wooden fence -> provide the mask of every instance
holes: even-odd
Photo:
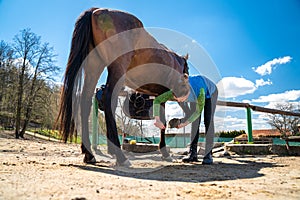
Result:
[[[233,102],[223,101],[219,100],[218,102],[217,100],[217,105],[221,106],[238,107],[242,107],[246,108],[247,122],[248,138],[248,142],[253,142],[252,129],[252,119],[251,110],[259,112],[269,113],[274,114],[278,114],[292,116],[300,117],[300,113],[293,112],[280,110],[276,109],[272,109],[258,106],[256,106],[246,103]]]

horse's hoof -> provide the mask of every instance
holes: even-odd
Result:
[[[127,159],[122,163],[117,162],[117,166],[124,167],[130,167],[131,165],[130,161],[128,160],[130,159]]]
[[[166,157],[164,158],[170,157],[170,155],[168,151],[167,151],[165,147],[164,148],[160,148],[159,151],[161,153],[162,157]]]
[[[92,164],[96,163],[96,160],[94,156],[92,155],[87,155],[87,153],[84,157],[83,162],[87,164]]]
[[[173,159],[170,155],[166,157],[163,156],[162,159],[163,161],[172,162],[173,162]]]

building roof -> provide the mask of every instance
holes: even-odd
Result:
[[[282,136],[280,132],[276,129],[263,129],[259,130],[252,130],[252,136],[255,137],[280,137]],[[239,136],[238,137],[238,138],[245,137],[247,137],[247,134],[243,134]],[[291,135],[290,131],[287,135]]]

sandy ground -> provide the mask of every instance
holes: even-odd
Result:
[[[275,155],[259,156],[246,156],[232,155],[228,157],[220,157],[214,158],[214,164],[207,166],[200,163],[186,164],[180,162],[181,155],[172,155],[179,160],[172,163],[161,161],[159,154],[155,153],[144,155],[128,153],[127,155],[133,164],[131,168],[116,167],[114,159],[104,156],[97,155],[98,164],[94,165],[87,165],[82,163],[83,155],[81,155],[79,145],[47,141],[30,137],[26,140],[16,140],[11,133],[1,131],[0,136],[0,199],[72,199],[76,200],[93,199],[212,199],[300,199],[300,157],[280,157]]]

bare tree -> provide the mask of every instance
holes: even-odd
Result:
[[[132,120],[131,118],[127,117],[123,111],[123,105],[124,99],[123,101],[120,97],[118,100],[120,110],[115,114],[118,119],[119,119],[117,124],[120,125],[121,132],[127,134],[131,133],[135,133],[135,135],[141,135],[141,127],[139,127],[137,122],[135,121],[137,120]],[[137,123],[134,123],[135,122]]]
[[[0,40],[0,67],[2,70],[4,66],[5,68],[5,65],[8,65],[12,60],[13,49],[11,48],[9,44],[2,40],[1,42]]]
[[[37,97],[44,84],[42,84],[50,80],[53,75],[58,72],[59,68],[55,64],[55,58],[56,56],[53,52],[53,48],[47,43],[41,44],[41,38],[35,34],[29,29],[24,29],[19,34],[15,36],[14,41],[14,48],[16,52],[15,57],[16,60],[19,60],[19,74],[17,99],[16,118],[16,129],[15,134],[16,138],[23,137],[26,129],[30,120],[32,112],[32,108]],[[23,126],[20,132],[22,111],[23,105],[26,105],[24,108],[24,121]],[[26,84],[28,84],[28,89],[26,93],[26,99],[25,96],[24,89]],[[27,102],[24,104],[24,98]]]
[[[14,91],[16,91],[16,86],[15,82],[16,82],[17,73],[16,69],[13,64],[13,50],[9,44],[4,41],[0,41],[0,106],[1,124],[5,126],[5,127],[12,126],[14,126],[13,125],[12,121],[15,109],[15,95]]]
[[[271,126],[276,128],[281,134],[283,138],[287,137],[287,136],[290,132],[293,136],[294,135],[298,132],[298,128],[297,126],[300,122],[300,118],[298,117],[293,116],[289,116],[282,114],[269,114],[269,122],[268,122]],[[297,107],[295,104],[289,103],[279,103],[281,104],[276,104],[276,108],[283,111],[300,112],[299,105]]]
[[[7,53],[9,48],[10,48],[8,44],[6,42],[2,41],[0,41],[0,82],[1,80],[0,88],[0,101],[1,103],[3,99],[6,91],[5,92],[6,86],[6,67],[6,63],[8,59]],[[2,103],[0,106],[0,111],[2,111]]]

